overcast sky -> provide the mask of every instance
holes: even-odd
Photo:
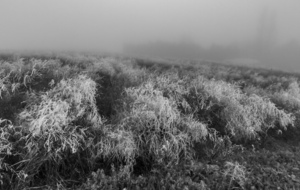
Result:
[[[263,10],[268,10],[276,16],[278,41],[282,43],[294,39],[300,40],[300,0],[294,0],[47,0],[0,0],[0,49],[65,48],[77,48],[82,50],[89,49],[112,51],[121,51],[123,43],[139,43],[160,40],[176,42],[185,39],[189,39],[204,46],[215,44],[225,45],[230,43],[250,40],[255,38],[259,18]]]

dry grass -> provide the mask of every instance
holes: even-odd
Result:
[[[13,189],[40,188],[45,189],[58,188],[63,189],[81,187],[87,189],[130,188],[141,187],[157,189],[204,189],[223,186],[229,189],[238,187],[242,189],[247,182],[245,168],[235,161],[212,164],[202,164],[201,162],[212,162],[235,155],[234,143],[243,143],[249,140],[257,140],[272,129],[279,131],[283,130],[292,131],[289,127],[295,125],[295,117],[299,120],[299,85],[295,79],[273,76],[269,77],[237,68],[233,69],[223,66],[200,66],[156,65],[148,69],[140,68],[141,64],[131,59],[108,58],[76,55],[60,55],[55,57],[48,57],[15,59],[0,63],[0,177],[1,187]],[[249,77],[238,84],[245,85],[248,81],[253,87],[242,87],[232,82],[240,79],[245,74]],[[205,179],[210,179],[209,175],[217,180],[220,184],[209,184]],[[282,82],[278,85],[271,84],[274,79]],[[81,185],[93,172],[92,179]],[[199,165],[198,169],[192,169],[193,165]],[[230,75],[231,71],[238,71]]]
[[[277,108],[274,103],[265,98],[263,98],[253,94],[249,96],[241,92],[241,90],[234,85],[221,81],[207,80],[201,76],[198,79],[194,80],[191,86],[192,97],[192,101],[198,106],[195,108],[205,113],[210,112],[207,115],[213,114],[220,122],[221,127],[224,127],[226,131],[236,139],[249,139],[257,137],[257,133],[266,132],[269,128],[280,127],[284,129],[289,125],[293,125],[294,121],[294,117],[290,114],[288,114],[284,111]]]

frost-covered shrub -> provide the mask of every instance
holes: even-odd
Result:
[[[50,83],[56,83],[65,78],[66,78],[78,75],[79,71],[74,68],[71,68],[67,66],[62,67],[61,62],[57,60],[51,59],[42,61],[37,59],[29,59],[26,63],[22,57],[16,61],[11,63],[5,62],[0,65],[0,105],[3,109],[0,112],[0,117],[8,119],[13,120],[17,112],[24,108],[25,104],[23,103],[27,97],[26,93],[33,90],[38,92],[43,91],[48,91],[51,87]]]
[[[270,95],[270,99],[278,106],[286,110],[291,112],[295,112],[299,111],[300,107],[300,90],[299,86],[297,82],[294,82],[289,85],[287,90],[282,90],[278,92],[276,92]]]
[[[248,95],[242,93],[240,89],[233,85],[222,81],[206,80],[204,77],[200,77],[193,81],[190,90],[190,94],[188,98],[188,102],[196,112],[197,116],[201,120],[207,118],[211,118],[212,126],[222,132],[228,133],[236,139],[243,139],[241,138],[249,139],[257,137],[257,133],[265,132],[270,128],[279,127],[285,129],[289,125],[294,123],[294,117],[290,114],[288,114],[284,111],[277,108],[274,103],[265,98],[260,97],[254,94]]]
[[[167,72],[164,74],[157,77],[153,77],[152,81],[157,89],[158,88],[161,92],[162,91],[164,97],[174,100],[176,103],[178,108],[182,113],[187,114],[188,114],[190,110],[191,112],[189,104],[186,102],[185,97],[188,93],[189,79],[186,77],[179,77],[177,71],[172,71],[174,72]]]
[[[275,134],[276,136],[285,138],[286,140],[291,139],[289,140],[297,139],[300,134],[299,126],[300,120],[300,90],[298,82],[294,81],[287,86],[289,87],[285,90],[281,90],[281,91],[270,94],[270,100],[278,107],[292,113],[296,116],[295,121],[295,128],[289,128],[289,130],[281,132],[279,134]],[[278,131],[275,132],[278,133]]]
[[[136,150],[135,155],[142,158],[142,160],[146,160],[153,159],[153,163],[164,162],[168,163],[177,162],[181,159],[180,156],[183,155],[189,156],[192,151],[192,143],[204,141],[208,133],[205,125],[189,116],[185,116],[181,115],[175,102],[171,99],[166,98],[160,90],[154,88],[154,84],[150,81],[149,81],[138,87],[126,89],[126,97],[124,98],[125,102],[123,108],[124,110],[118,115],[119,125],[118,124],[119,129],[126,131],[130,131],[135,144]]]
[[[20,120],[24,121],[28,124],[30,133],[34,135],[46,134],[51,131],[55,130],[59,130],[63,131],[65,127],[66,129],[71,124],[80,124],[81,120],[88,121],[92,126],[97,127],[101,124],[101,119],[97,112],[97,108],[95,105],[96,83],[90,79],[85,76],[81,75],[74,79],[62,80],[52,89],[41,95],[37,101],[30,102],[26,103],[28,104],[24,111],[20,113]]]
[[[96,137],[94,136],[100,135],[103,130],[103,119],[99,116],[95,102],[96,86],[95,82],[83,75],[81,75],[74,79],[62,80],[47,92],[32,93],[28,99],[27,106],[19,115],[19,126],[8,125],[8,127],[0,128],[2,129],[0,142],[2,146],[1,153],[5,155],[3,159],[11,155],[18,160],[14,163],[12,163],[14,171],[18,177],[17,185],[24,183],[28,185],[30,183],[43,183],[43,179],[53,182],[80,176],[91,170],[94,163],[90,152],[95,152],[94,147],[90,145]],[[19,178],[21,173],[27,179]],[[38,176],[40,181],[34,181]],[[4,161],[8,165],[9,159]]]

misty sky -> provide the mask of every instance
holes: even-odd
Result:
[[[300,40],[300,1],[296,0],[47,0],[0,0],[0,49],[32,49],[39,48],[68,49],[121,51],[123,43],[136,43],[151,42],[159,40],[174,42],[184,40],[190,40],[203,46],[209,46],[213,44],[225,45],[234,42],[248,41],[255,38],[259,18],[263,10],[268,10],[276,15],[278,41],[282,43],[294,39]]]

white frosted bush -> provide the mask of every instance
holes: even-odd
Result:
[[[197,100],[198,109],[211,114],[215,114],[219,119],[225,123],[224,127],[234,138],[239,139],[245,138],[247,139],[255,138],[259,132],[265,132],[270,128],[278,126],[285,129],[289,124],[293,125],[294,121],[294,117],[290,114],[278,109],[272,102],[265,98],[260,97],[254,94],[250,95],[243,94],[239,88],[232,84],[227,83],[223,81],[207,80],[202,77],[199,77],[193,81],[191,88],[194,92]],[[215,110],[212,108],[218,108],[221,113],[211,113]]]
[[[276,104],[286,110],[293,112],[298,112],[300,109],[300,91],[299,84],[295,81],[291,83],[290,83],[287,90],[282,90],[278,92],[276,92],[270,95],[271,100]]]
[[[93,127],[98,127],[101,123],[101,119],[98,114],[95,100],[96,88],[96,83],[90,79],[85,76],[81,75],[76,79],[62,80],[52,89],[44,94],[40,96],[40,102],[29,102],[29,106],[22,112],[20,114],[20,118],[22,121],[26,121],[29,127],[29,131],[34,135],[39,135],[44,133],[48,133],[57,130],[62,131],[66,128],[70,127],[71,123],[80,120],[85,120],[89,122]]]
[[[137,149],[136,155],[146,159],[149,155],[154,156],[156,160],[167,157],[174,161],[178,161],[179,159],[180,153],[190,153],[191,149],[190,149],[193,142],[197,142],[204,141],[208,133],[205,125],[192,119],[192,117],[185,117],[180,114],[174,101],[163,96],[162,92],[159,90],[154,88],[154,85],[150,80],[144,84],[138,87],[126,89],[127,101],[123,108],[127,108],[122,113],[123,119],[118,123],[120,123],[119,127],[124,130],[132,133]]]
[[[75,155],[84,154],[84,158],[77,157],[77,162],[83,164],[88,164],[91,168],[93,164],[93,159],[90,155],[94,148],[91,144],[95,138],[95,135],[104,130],[103,125],[103,121],[98,113],[95,100],[96,88],[96,83],[89,78],[80,74],[77,78],[65,80],[62,80],[47,92],[42,92],[38,94],[32,93],[28,99],[26,108],[19,114],[19,120],[22,130],[22,138],[20,142],[25,139],[24,149],[19,154],[23,161],[19,163],[21,170],[29,175],[29,179],[33,179],[34,175],[43,167],[47,170],[45,174],[51,176],[58,177],[58,167],[68,170],[69,166],[64,164],[66,159],[71,159]]]

